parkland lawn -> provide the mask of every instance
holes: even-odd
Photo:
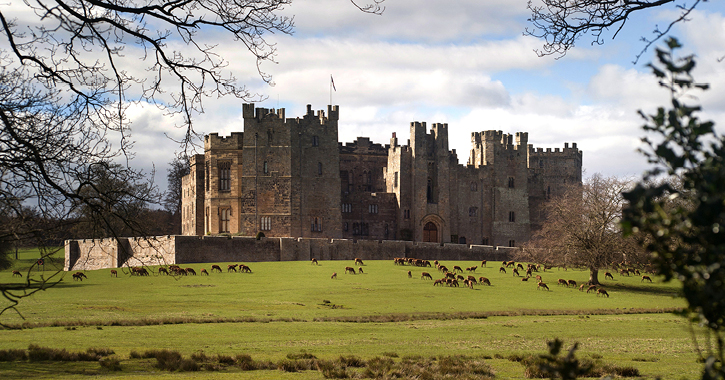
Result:
[[[0,378],[77,378],[79,374],[113,378],[266,378],[323,379],[322,371],[313,370],[290,372],[275,370],[242,371],[232,367],[214,371],[172,372],[156,369],[148,359],[131,359],[129,355],[150,350],[172,349],[184,355],[251,355],[253,360],[275,362],[304,354],[330,360],[351,354],[364,360],[383,357],[399,361],[406,357],[459,355],[481,359],[491,367],[495,379],[524,378],[524,366],[513,359],[546,352],[546,342],[555,338],[563,339],[566,349],[578,341],[577,356],[625,367],[635,367],[643,378],[697,379],[700,369],[688,322],[670,312],[684,306],[677,283],[643,282],[640,277],[615,275],[613,280],[600,279],[606,287],[609,298],[556,284],[558,279],[587,282],[588,271],[552,269],[538,273],[551,290],[538,290],[535,279],[523,281],[508,269],[506,274],[499,272],[500,261],[481,268],[481,262],[442,262],[450,268],[478,266],[475,272],[462,274],[489,278],[492,286],[459,287],[433,286],[433,281],[421,279],[421,272],[429,272],[435,280],[443,276],[436,269],[394,265],[392,261],[366,261],[361,274],[345,274],[345,266],[360,268],[351,261],[290,262],[248,263],[253,273],[226,272],[228,263],[220,263],[223,273],[211,273],[211,263],[183,265],[199,272],[205,267],[210,276],[168,276],[156,274],[156,266],[149,277],[133,276],[120,268],[117,279],[108,270],[86,271],[87,279],[75,282],[67,272],[54,287],[22,300],[15,311],[9,310],[0,316],[2,324],[24,328],[0,330],[0,350],[27,349],[30,344],[77,352],[93,347],[111,348],[120,362],[121,372],[104,369],[95,362],[0,362]],[[30,279],[53,276],[62,265],[62,256],[46,261],[44,270],[29,269],[39,254],[31,250],[21,252],[14,268],[0,272],[0,284],[19,284]],[[23,277],[12,276],[12,269],[21,271]]]

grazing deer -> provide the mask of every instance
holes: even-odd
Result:
[[[652,283],[652,279],[648,276],[647,275],[643,275],[642,278],[641,282],[645,281],[646,280],[650,282],[651,283]]]
[[[363,272],[363,268],[361,267],[358,268],[358,273],[361,274],[365,273]]]
[[[483,267],[486,267],[487,265],[487,260],[483,260],[481,263],[482,268]]]
[[[484,277],[480,277],[479,279],[479,283],[481,284],[485,284],[486,285],[491,286],[490,280],[488,278]]]
[[[598,289],[597,288],[596,285],[591,285],[588,287],[586,292],[589,293],[590,291],[594,291]]]
[[[597,291],[597,296],[601,295],[606,297],[609,298],[609,293],[608,295],[607,291],[602,288],[599,288]]]
[[[442,279],[438,279],[440,280],[435,280],[433,284],[435,286],[439,285],[443,286],[443,284],[444,280]]]
[[[13,270],[12,272],[12,276],[14,277],[16,276],[23,277],[21,273],[17,270]]]
[[[115,277],[117,277],[118,273],[117,275],[117,271],[112,269],[110,272],[111,275]]]
[[[431,275],[427,272],[422,272],[421,275],[421,279],[428,279],[433,280]]]
[[[512,272],[512,275],[515,276],[520,276],[520,275],[517,268],[514,268]]]
[[[355,259],[355,265],[362,265],[360,266],[364,265],[363,260],[359,258],[355,258],[354,261]]]
[[[311,260],[311,264],[319,265],[319,264],[316,258],[312,258]]]
[[[412,273],[413,272],[409,271],[406,273],[408,274],[408,278],[412,278]]]
[[[588,285],[586,283],[582,283],[579,287],[579,291],[583,291],[582,292],[584,291],[584,287]]]
[[[613,280],[613,276],[610,272],[606,272],[605,275],[605,279],[609,279]]]
[[[215,270],[218,271],[220,273],[222,272],[221,267],[218,265],[212,265],[211,270],[213,273]]]
[[[208,276],[209,274],[206,269],[202,268],[200,272],[201,275],[206,275]]]
[[[169,275],[169,273],[167,269],[163,267],[159,267],[161,268],[158,268],[158,274],[165,273],[163,274]]]
[[[246,265],[242,264],[240,264],[240,272],[243,273],[250,273],[252,272],[250,267]]]
[[[234,271],[232,272],[237,272],[237,268],[238,264],[229,264],[228,267],[228,272]]]
[[[558,279],[558,281],[557,285],[563,285],[568,287],[568,282],[566,280],[562,279]]]
[[[453,272],[463,272],[463,269],[459,266],[454,266],[453,268]]]
[[[331,279],[337,279],[337,274],[338,273],[334,272],[331,277]]]
[[[577,285],[576,281],[572,280],[568,280],[568,284],[567,287],[570,286],[576,287]]]
[[[354,268],[352,267],[345,267],[345,274],[349,273],[354,274],[356,274],[356,272]]]
[[[529,277],[523,277],[522,276],[521,281],[528,281]]]
[[[506,274],[507,273],[505,268],[502,266],[501,268],[500,266],[499,272],[502,273]]]
[[[540,289],[546,289],[548,291],[550,290],[546,283],[542,283],[544,282],[539,282],[537,285],[537,290]]]
[[[188,274],[193,275],[197,275],[196,271],[192,268],[186,268],[187,275]]]

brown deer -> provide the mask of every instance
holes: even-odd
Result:
[[[337,279],[337,274],[338,273],[334,272],[331,277],[331,279]]]
[[[542,283],[544,282],[539,282],[537,285],[537,290],[540,289],[546,289],[548,291],[550,290],[546,283]]]
[[[311,264],[318,265],[319,265],[319,264],[316,258],[312,258],[311,260]]]
[[[609,279],[613,280],[613,276],[610,272],[606,272],[605,275],[605,279]]]
[[[186,268],[187,275],[188,274],[193,275],[197,275],[196,271],[192,268]]]
[[[19,277],[23,277],[21,273],[17,270],[13,270],[12,272],[12,276],[14,277],[19,276]]]
[[[228,267],[228,272],[237,272],[237,270],[238,264],[229,264]]]
[[[427,272],[422,272],[421,275],[421,279],[428,279],[433,280],[431,275]]]
[[[206,269],[202,268],[200,272],[201,275],[206,275],[208,276],[209,274]]]
[[[463,269],[459,266],[454,266],[453,268],[453,272],[463,272]]]
[[[652,279],[647,275],[643,275],[642,278],[641,282],[645,281],[646,280],[650,282],[651,283],[652,283]]]
[[[349,273],[354,274],[356,274],[355,268],[347,266],[349,267],[345,267],[345,274]]]
[[[602,288],[599,288],[597,291],[597,296],[601,295],[606,297],[609,298],[609,293],[608,295],[607,291]]]
[[[487,265],[487,260],[483,260],[481,263],[482,268],[483,267],[486,267]]]
[[[490,280],[488,278],[484,277],[480,277],[479,279],[479,283],[481,284],[485,284],[486,285],[491,286]]]
[[[361,274],[365,273],[363,272],[363,268],[361,267],[358,268],[358,273]]]
[[[158,274],[164,273],[165,275],[169,275],[169,273],[167,269],[163,267],[159,267],[161,268],[158,268]]]
[[[213,273],[215,270],[218,271],[220,273],[222,272],[221,267],[218,265],[212,265],[211,270]]]
[[[117,271],[112,269],[110,272],[111,275],[115,277],[117,277],[118,276]]]
[[[408,274],[408,278],[412,278],[412,273],[413,272],[409,271],[406,273]]]
[[[557,285],[563,285],[568,287],[568,282],[566,280],[562,279],[558,279],[558,281]]]
[[[598,289],[597,288],[596,285],[591,285],[588,287],[586,292],[589,293],[590,291],[594,291]]]
[[[355,258],[354,261],[355,259],[355,265],[362,265],[360,266],[364,265],[363,260],[359,258]]]
[[[502,266],[501,268],[500,266],[499,272],[502,273],[506,274],[507,273],[505,268]]]
[[[577,285],[576,281],[572,280],[568,280],[568,284],[567,287],[570,286],[576,287]]]
[[[240,264],[240,272],[243,273],[252,273],[251,268],[249,266],[242,264]]]

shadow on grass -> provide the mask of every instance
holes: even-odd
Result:
[[[606,289],[610,289],[622,292],[627,292],[648,295],[666,296],[677,297],[681,297],[682,295],[681,289],[669,287],[661,287],[648,283],[644,283],[640,285],[636,285],[612,282],[602,283],[602,284]]]

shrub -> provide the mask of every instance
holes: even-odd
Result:
[[[289,359],[294,359],[292,360],[301,359],[316,359],[316,356],[310,353],[303,351],[297,354],[288,354],[285,356]]]
[[[138,352],[134,350],[132,350],[129,354],[129,358],[132,359],[138,359],[142,358],[142,355]]]
[[[316,366],[317,370],[321,372],[324,378],[331,379],[344,379],[350,377],[343,362],[340,360],[334,361],[321,360],[316,361]]]
[[[366,365],[365,361],[356,356],[352,355],[350,356],[340,356],[338,360],[344,368],[345,367],[354,367],[358,368],[365,367]]]
[[[111,371],[121,371],[122,369],[119,358],[114,357],[104,357],[99,360],[99,363],[101,367]]]
[[[235,364],[235,360],[233,357],[226,355],[217,355],[217,361],[221,364],[231,365]]]
[[[395,364],[393,360],[389,358],[375,357],[367,361],[367,366],[362,373],[365,378],[385,378],[386,376],[391,370]]]
[[[250,355],[246,354],[238,354],[235,359],[235,361],[236,365],[240,367],[240,369],[244,371],[248,371],[257,369],[257,366],[253,359],[252,359]]]
[[[23,361],[28,360],[28,355],[26,350],[22,349],[10,349],[6,350],[0,350],[0,362]]]

